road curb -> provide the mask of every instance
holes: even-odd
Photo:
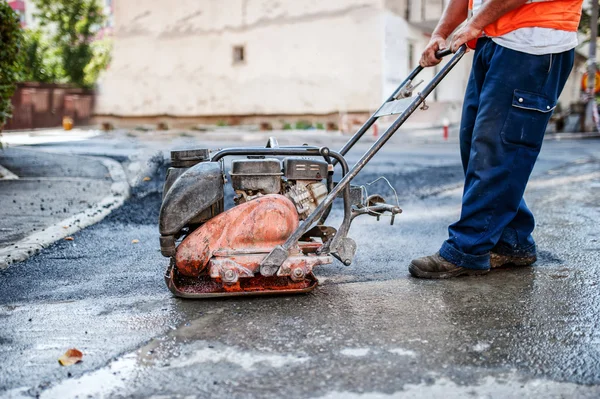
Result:
[[[84,228],[99,222],[124,203],[130,195],[130,188],[125,171],[120,163],[110,158],[85,156],[89,158],[99,161],[106,167],[113,182],[111,186],[111,192],[94,206],[84,211],[71,216],[46,228],[42,231],[32,234],[9,247],[0,249],[0,270],[8,268],[11,264],[23,261],[36,254],[42,249],[63,238],[74,234]]]

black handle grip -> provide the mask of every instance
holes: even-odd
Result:
[[[451,54],[452,54],[452,50],[449,48],[445,49],[436,51],[435,56],[438,59],[442,59],[442,58]]]

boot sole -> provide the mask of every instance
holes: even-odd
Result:
[[[490,258],[490,264],[492,269],[508,268],[517,267],[525,267],[530,266],[537,261],[537,256],[525,257],[517,257],[500,255],[495,253],[491,253]]]
[[[452,271],[444,272],[427,272],[420,269],[415,265],[412,262],[409,266],[409,271],[411,275],[418,278],[431,279],[446,279],[461,276],[475,276],[484,275],[489,273],[490,269],[476,269],[458,268]]]

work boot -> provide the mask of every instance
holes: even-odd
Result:
[[[412,261],[409,267],[409,271],[412,276],[420,278],[435,279],[442,279],[460,276],[463,275],[480,275],[488,273],[490,269],[471,269],[457,266],[440,256],[439,252],[431,256],[427,256],[416,259]]]
[[[514,267],[523,267],[530,266],[535,263],[537,259],[536,255],[524,256],[519,256],[503,255],[492,251],[490,254],[490,260],[491,268]]]

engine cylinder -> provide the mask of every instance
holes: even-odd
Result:
[[[237,191],[251,192],[265,194],[277,194],[281,192],[281,177],[283,174],[281,170],[281,164],[279,160],[267,158],[268,159],[254,159],[236,160],[232,162],[232,168],[230,174],[232,181],[232,188]]]

